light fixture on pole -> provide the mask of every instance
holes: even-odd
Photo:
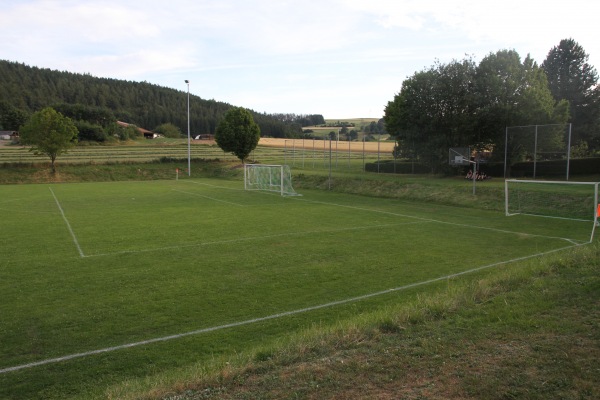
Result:
[[[190,125],[190,109],[189,84],[189,80],[184,80],[187,85],[188,90],[187,91],[187,125],[188,147],[188,176],[191,176],[191,146]]]

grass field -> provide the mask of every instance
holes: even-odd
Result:
[[[263,138],[256,149],[250,155],[249,159],[265,164],[286,164],[292,167],[305,168],[312,170],[329,170],[330,166],[335,171],[363,171],[366,163],[393,160],[392,151],[394,146],[394,142],[331,142],[327,140],[277,139]],[[174,160],[187,160],[187,140],[162,138],[153,140],[138,140],[125,145],[77,146],[57,159],[58,169],[63,165],[89,165],[127,163],[145,163]],[[0,166],[15,165],[37,165],[50,163],[48,158],[34,155],[27,147],[11,145],[9,146],[0,146]],[[236,161],[236,157],[230,153],[225,153],[212,141],[192,141],[190,148],[191,158],[197,160],[209,160]]]
[[[411,298],[468,273],[476,273],[581,244],[589,240],[590,223],[519,216],[507,218],[500,212],[319,191],[302,190],[303,197],[286,198],[260,192],[244,192],[239,181],[197,178],[166,181],[15,185],[3,185],[0,206],[2,217],[0,257],[0,363],[0,398],[24,399],[102,398],[107,389],[126,380],[153,375],[269,344],[315,324],[331,325],[341,320]]]

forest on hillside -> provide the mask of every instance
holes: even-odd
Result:
[[[90,120],[80,121],[80,127],[91,132],[80,139],[97,140],[105,136],[110,122],[122,121],[149,130],[154,130],[161,125],[168,124],[178,128],[180,132],[187,133],[187,92],[159,86],[146,82],[138,82],[96,77],[86,74],[79,74],[28,66],[22,63],[0,60],[0,130],[17,130],[30,114],[50,106],[65,112],[77,109],[78,115],[94,116]],[[267,137],[295,137],[302,134],[302,127],[325,122],[322,115],[269,114],[251,111],[261,130],[261,135]],[[214,100],[207,100],[190,94],[190,131],[192,135],[213,134],[222,116],[232,105]]]

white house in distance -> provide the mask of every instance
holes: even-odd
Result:
[[[18,140],[19,136],[18,132],[16,131],[0,131],[0,140],[10,140],[14,142],[15,142]]]

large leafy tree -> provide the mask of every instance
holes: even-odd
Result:
[[[33,114],[29,121],[20,129],[20,140],[23,144],[31,146],[31,150],[37,155],[45,155],[49,157],[51,161],[52,173],[56,172],[55,161],[58,156],[65,153],[77,143],[78,130],[71,119],[62,115],[51,107],[47,107],[40,111]]]
[[[22,125],[26,122],[28,118],[28,114],[22,110],[15,107],[4,101],[0,101],[0,130],[4,130],[17,131],[21,125]]]
[[[598,85],[598,75],[596,69],[588,63],[589,56],[579,44],[574,39],[562,39],[559,44],[550,50],[542,66],[547,75],[550,89],[555,100],[568,100],[570,107],[570,121],[573,125],[573,133],[577,142],[584,141],[592,148],[600,148],[600,89]]]
[[[224,117],[218,125],[215,132],[215,140],[217,144],[223,151],[232,153],[238,157],[243,162],[256,147],[260,138],[260,128],[254,121],[251,113],[246,109],[239,107],[233,107],[225,113]]]
[[[449,147],[472,146],[480,148],[493,149],[496,154],[504,154],[505,126],[532,124],[565,123],[568,117],[567,102],[556,103],[549,90],[545,74],[528,55],[523,61],[515,50],[503,50],[488,55],[476,66],[471,58],[445,64],[437,63],[429,69],[415,74],[403,82],[402,89],[386,107],[384,118],[388,132],[397,137],[398,147],[395,153],[401,155],[414,154],[422,161],[429,163],[434,171],[439,170],[447,161]]]
[[[500,158],[504,155],[505,129],[509,126],[544,124],[563,124],[567,122],[568,116],[568,104],[564,101],[556,103],[549,89],[546,77],[543,71],[528,54],[522,62],[518,53],[513,50],[502,50],[490,54],[481,61],[478,67],[475,82],[475,96],[477,104],[476,121],[476,129],[479,133],[482,143],[494,149],[494,153]],[[508,153],[514,156],[513,162],[524,156],[521,150],[525,148],[524,143],[513,141],[514,148],[510,149]]]
[[[433,171],[437,171],[447,161],[448,147],[467,145],[473,141],[472,117],[472,84],[476,69],[473,59],[467,58],[461,61],[454,61],[448,64],[435,63],[430,69],[415,73],[412,77],[404,81],[400,93],[386,106],[384,120],[388,133],[395,136],[398,143],[398,148],[395,154],[416,158],[430,165]]]
[[[180,138],[182,137],[181,130],[175,125],[171,123],[165,123],[158,126],[154,129],[154,132],[158,133],[164,136],[164,137],[173,138]]]

